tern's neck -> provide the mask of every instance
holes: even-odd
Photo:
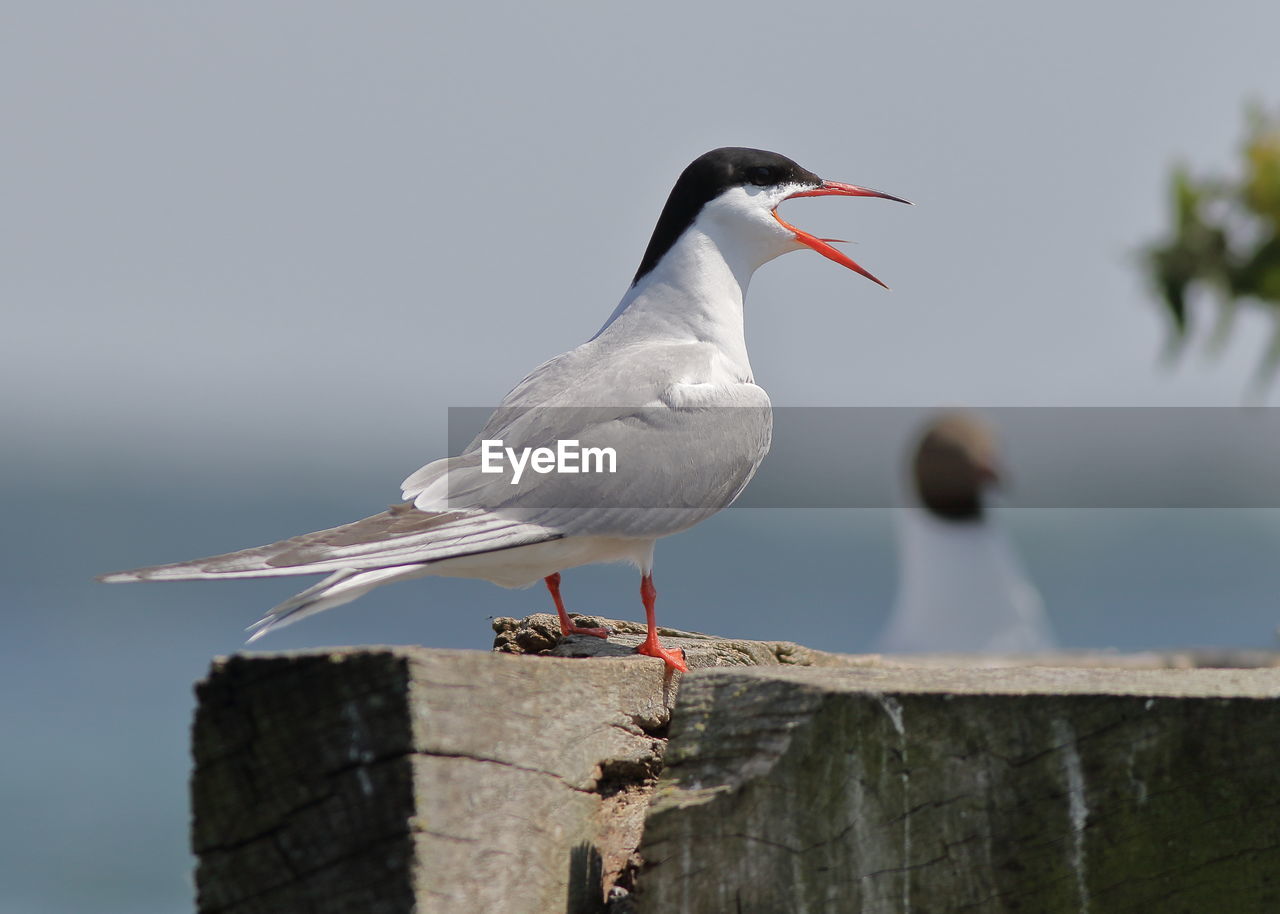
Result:
[[[712,343],[729,357],[749,370],[745,340],[743,304],[751,275],[759,264],[747,256],[734,257],[698,224],[686,230],[655,266],[629,289],[596,337],[679,339],[686,339]]]

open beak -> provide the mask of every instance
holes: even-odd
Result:
[[[794,234],[797,241],[831,260],[860,274],[887,289],[887,285],[829,243],[836,239],[822,239],[803,231],[788,223],[780,217],[775,209],[772,214],[779,223]],[[911,205],[909,201],[889,194],[854,185],[835,182],[824,182],[820,186],[790,194],[786,199],[803,197],[833,195],[877,197]]]

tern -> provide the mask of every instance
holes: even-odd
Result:
[[[755,473],[771,444],[772,419],[768,395],[753,379],[744,334],[744,297],[755,269],[784,253],[807,248],[881,285],[885,285],[826,240],[789,225],[776,211],[784,200],[818,196],[876,197],[907,203],[899,197],[855,185],[824,180],[781,154],[728,146],[701,155],[683,171],[669,196],[631,285],[606,323],[592,339],[540,365],[510,391],[474,442],[461,454],[429,463],[403,481],[401,502],[387,511],[341,526],[223,555],[102,575],[104,581],[223,579],[328,573],[323,580],[270,610],[252,629],[251,641],[286,624],[355,599],[378,585],[430,575],[478,578],[511,588],[546,582],[564,634],[607,637],[607,630],[577,626],[569,617],[560,594],[561,571],[590,563],[629,562],[639,569],[648,632],[637,653],[663,660],[669,670],[687,670],[683,653],[663,648],[657,635],[653,570],[655,540],[684,530],[733,502]],[[574,477],[572,493],[562,487],[569,477],[528,474],[522,486],[484,466],[481,443],[495,441],[514,449],[542,448],[564,441],[616,449],[619,473]]]
[[[884,652],[935,652],[1026,653],[1052,650],[1054,640],[1041,596],[1022,566],[1019,557],[988,509],[988,492],[1000,484],[1002,473],[994,432],[984,421],[971,413],[949,412],[934,418],[923,431],[911,458],[911,479],[916,503],[898,511],[899,585],[896,602],[877,646]]]

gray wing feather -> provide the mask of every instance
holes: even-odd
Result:
[[[515,387],[463,454],[427,465],[404,481],[404,496],[426,511],[480,510],[573,535],[659,537],[685,529],[731,503],[745,487],[769,449],[772,425],[770,405],[766,393],[748,380],[725,381],[713,365],[714,350],[702,343],[674,343],[661,347],[647,346],[641,355],[624,352],[603,359],[598,352],[579,358],[586,346],[548,362]],[[560,440],[577,440],[581,448],[611,448],[618,454],[616,474],[579,476],[527,472],[516,486],[507,475],[488,475],[481,471],[480,443],[487,438],[516,449],[552,447]]]
[[[423,512],[404,502],[387,511],[346,525],[297,536],[280,542],[196,560],[149,567],[103,575],[99,580],[115,582],[144,580],[266,577],[378,568],[402,564],[418,564],[468,554],[558,539],[558,533],[494,515],[476,515],[463,512]]]

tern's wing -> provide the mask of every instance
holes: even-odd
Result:
[[[513,390],[482,433],[515,448],[554,446],[557,440],[577,440],[582,447],[612,448],[617,453],[617,473],[586,476],[530,473],[515,487],[507,476],[484,473],[480,453],[474,446],[463,454],[427,465],[404,482],[406,504],[357,522],[226,555],[105,575],[103,581],[256,577],[389,568],[511,548],[574,535],[603,535],[650,538],[682,530],[731,502],[751,477],[768,447],[771,427],[767,395],[753,384],[726,378],[716,362],[718,351],[704,343],[679,343],[633,347],[602,353],[590,343],[544,364]]]
[[[406,502],[373,516],[352,523],[287,539],[276,543],[207,558],[102,575],[99,580],[110,582],[268,577],[428,563],[457,556],[510,548],[560,538],[558,532],[491,514],[460,512],[422,512]]]
[[[628,406],[600,399],[599,384],[593,388],[593,401],[603,405],[507,406],[499,408],[470,450],[458,457],[428,465],[405,481],[404,495],[425,511],[482,510],[568,534],[657,538],[686,528],[733,502],[750,479],[769,448],[772,418],[766,393],[754,384],[737,381],[687,383],[639,374],[627,388]],[[508,462],[503,473],[485,472],[481,443],[488,439],[516,452],[539,448],[555,449],[558,442],[574,442],[577,452],[612,453],[610,472],[588,471],[580,459],[578,472],[526,470],[517,482]]]

